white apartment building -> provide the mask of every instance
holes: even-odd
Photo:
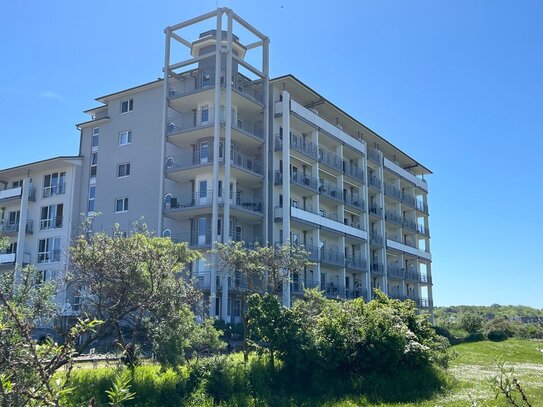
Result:
[[[79,182],[82,158],[78,156],[58,157],[16,167],[0,170],[0,233],[9,238],[9,246],[0,255],[0,272],[9,272],[29,264],[34,265],[39,272],[41,281],[63,281],[63,276],[67,268],[67,252],[72,234],[79,224],[79,210],[76,197],[80,195]],[[65,290],[59,290],[56,300],[59,304],[65,304],[67,300]]]
[[[229,9],[223,8],[166,29],[165,78],[98,98],[99,106],[87,111],[92,119],[77,125],[81,132],[80,155],[81,173],[77,182],[82,186],[75,196],[73,205],[89,214],[102,213],[95,219],[94,230],[111,230],[115,222],[128,231],[131,223],[143,218],[151,230],[202,251],[205,259],[190,265],[194,283],[204,292],[209,304],[209,314],[230,321],[238,321],[241,313],[238,293],[246,287],[241,276],[231,276],[217,269],[214,257],[208,253],[216,242],[243,241],[248,247],[289,241],[305,246],[315,264],[290,277],[292,283],[283,285],[283,303],[288,306],[294,296],[301,295],[304,288],[319,287],[329,298],[371,298],[373,288],[379,288],[395,299],[412,298],[423,309],[432,310],[432,293],[427,176],[431,171],[339,108],[292,75],[269,78],[269,39]],[[208,25],[196,40],[183,37],[185,30],[196,25]]]

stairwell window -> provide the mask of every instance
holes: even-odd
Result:
[[[130,130],[126,131],[123,131],[119,133],[119,146],[123,146],[126,145],[131,144],[132,138],[132,131]]]
[[[91,145],[93,149],[97,148],[99,144],[99,142],[100,128],[97,127],[92,129],[92,143]]]
[[[115,213],[120,213],[128,211],[128,198],[126,197],[122,198],[117,198],[115,201]]]
[[[117,169],[117,177],[119,178],[126,177],[130,175],[130,169],[131,171],[130,163],[125,163],[121,164],[118,164]]]
[[[89,191],[88,205],[88,209],[87,209],[89,214],[94,212],[95,204],[95,198],[96,186],[90,186]]]
[[[120,102],[121,112],[121,114],[125,113],[130,112],[133,110],[133,99],[128,99]]]

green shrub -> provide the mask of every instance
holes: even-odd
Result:
[[[506,319],[502,318],[496,318],[486,323],[484,330],[484,332],[487,338],[492,341],[502,341],[512,337],[515,335],[515,327],[511,322]]]

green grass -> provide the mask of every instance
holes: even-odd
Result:
[[[495,399],[488,379],[497,373],[496,359],[501,359],[515,368],[515,374],[525,388],[533,407],[543,405],[543,342],[511,339],[503,342],[478,342],[456,345],[451,350],[458,355],[451,363],[448,373],[433,375],[430,370],[426,378],[422,375],[401,375],[394,381],[372,380],[368,377],[362,384],[365,395],[360,397],[348,396],[339,399],[332,395],[316,398],[309,388],[299,394],[288,394],[277,392],[277,388],[269,383],[270,378],[264,365],[254,358],[249,371],[243,374],[241,355],[231,355],[225,369],[216,371],[208,380],[215,381],[215,401],[220,400],[222,390],[233,396],[221,405],[270,406],[319,406],[342,407],[375,405],[385,407],[423,407],[448,406],[452,407],[471,406],[471,399],[475,400],[478,406],[507,406],[505,402]],[[198,395],[185,367],[179,372],[169,371],[161,373],[157,366],[148,365],[138,368],[132,382],[132,391],[136,391],[136,399],[126,406],[180,405],[187,391],[194,391],[190,405],[213,405],[213,401],[206,394]],[[114,372],[112,368],[83,369],[73,372],[77,390],[67,405],[81,405],[93,395],[99,394],[99,406],[105,402],[104,392],[110,385]],[[252,389],[244,389],[245,375],[249,375]],[[279,387],[289,388],[280,378],[275,378]],[[256,399],[249,395],[249,391],[260,396]]]

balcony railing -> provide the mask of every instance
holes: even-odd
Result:
[[[378,262],[372,262],[370,266],[370,269],[373,274],[375,274],[384,275],[385,271],[384,269],[384,265]]]
[[[418,282],[420,281],[420,274],[415,270],[417,269],[409,267],[405,272],[405,279],[409,281]]]
[[[430,235],[428,228],[423,225],[419,224],[417,226],[417,233],[422,235],[427,236],[429,237]]]
[[[370,234],[370,243],[373,244],[382,246],[383,244],[383,236],[379,234],[379,233],[375,231],[371,231]]]
[[[392,223],[402,226],[402,219],[401,215],[392,211],[387,210],[386,212],[385,210],[385,220]]]
[[[404,203],[413,208],[415,208],[416,204],[416,201],[414,196],[413,195],[406,192],[402,192],[402,203]]]
[[[208,229],[204,231],[199,231],[195,230],[187,232],[174,234],[172,237],[172,240],[177,243],[187,242],[190,247],[199,247],[210,246],[212,243],[212,236],[211,231],[212,230]]]
[[[169,96],[170,100],[174,100],[187,94],[200,90],[209,89],[215,85],[215,74],[214,70],[194,70],[184,75],[177,81],[172,81]],[[261,104],[263,100],[263,92],[261,84],[256,84],[241,75],[237,73],[232,75],[232,89],[237,92]],[[225,71],[221,71],[221,86],[224,86]]]
[[[303,174],[299,172],[292,172],[291,170],[290,175],[290,179],[293,184],[296,184],[305,187],[314,191],[318,191],[319,181],[311,176],[309,175]]]
[[[357,208],[363,210],[365,209],[365,204],[364,200],[360,198],[361,197],[357,194],[346,194],[344,198],[344,203],[346,204]]]
[[[60,183],[46,187],[43,188],[43,198],[46,198],[52,196],[60,195],[65,193],[65,188],[66,184],[64,183]]]
[[[263,204],[261,200],[245,195],[237,193],[235,197],[235,201],[233,202],[233,206],[246,210],[253,212],[259,213],[263,213]]]
[[[311,142],[307,141],[301,136],[291,132],[290,143],[290,147],[295,150],[300,152],[309,157],[315,159],[313,160],[318,160],[319,156],[319,147]]]
[[[348,299],[362,298],[366,298],[367,294],[367,290],[363,288],[355,288],[347,287],[345,290],[345,297]]]
[[[171,197],[169,204],[165,202],[165,209],[176,210],[184,208],[207,206],[212,204],[213,190],[206,190],[208,191],[203,191],[191,193],[177,197]]]
[[[337,248],[320,248],[320,254],[321,262],[327,264],[335,265],[343,267],[345,266],[345,258],[344,254],[340,252]]]
[[[370,186],[376,189],[381,190],[381,179],[374,175],[367,177],[369,178],[368,182]]]
[[[398,264],[392,263],[388,263],[387,266],[387,273],[388,277],[403,279],[404,277],[404,269],[399,266]]]
[[[431,276],[427,274],[423,273],[421,273],[420,276],[420,283],[425,284],[431,284],[432,282]]]
[[[13,223],[15,222],[10,222],[4,221],[6,222],[0,222],[0,232],[5,233],[3,234],[17,233],[19,230],[19,222]],[[26,222],[25,229],[25,233],[32,234],[33,232],[33,221],[31,220],[27,220]]]
[[[382,208],[380,208],[374,205],[370,205],[369,208],[369,213],[379,217],[382,217],[382,212],[383,214]]]
[[[360,256],[346,256],[345,259],[345,263],[346,267],[351,269],[358,270],[367,270],[367,260],[364,258]]]
[[[44,263],[59,262],[60,260],[61,251],[59,250],[50,250],[52,251],[42,252],[38,253],[38,263]]]
[[[426,214],[428,214],[428,207],[426,203],[425,203],[421,200],[417,200],[416,203],[416,208],[417,210],[422,212]]]
[[[329,197],[333,199],[338,201],[342,201],[343,199],[343,193],[341,189],[334,185],[324,182],[320,183],[319,181],[319,193],[323,196]]]
[[[386,195],[398,200],[401,200],[401,191],[394,185],[386,181],[384,183],[384,189],[385,195]]]
[[[240,242],[244,242],[244,247],[252,249],[263,244],[261,236],[258,236],[249,234],[234,232],[231,236],[231,240],[233,241]]]
[[[169,119],[167,129],[168,137],[182,132],[211,126],[215,124],[216,108],[209,108],[207,109],[199,109],[198,111],[179,113]],[[232,127],[239,130],[263,140],[263,128],[261,120],[245,117],[232,111]],[[225,125],[225,108],[220,108],[220,121],[221,125]]]
[[[402,226],[405,228],[415,231],[417,230],[417,226],[418,226],[416,222],[413,218],[405,217],[404,217],[402,222]]]
[[[380,151],[373,149],[369,150],[368,151],[368,158],[374,162],[380,165],[381,165],[382,161],[382,154]]]
[[[281,171],[277,170],[276,170],[274,174],[274,185],[282,185],[283,181],[283,174]]]
[[[357,166],[353,165],[350,164],[346,162],[345,164],[344,173],[349,176],[363,183],[365,182],[365,177],[363,169]]]
[[[55,217],[47,219],[41,219],[40,222],[40,230],[44,230],[62,228],[63,224],[63,218],[64,217],[60,216],[59,217]]]
[[[325,165],[340,172],[343,172],[343,160],[339,156],[319,147],[318,154],[320,163]]]
[[[235,167],[251,172],[261,175],[265,174],[264,173],[264,166],[262,162],[251,157],[236,151],[234,151],[231,158],[232,159],[232,163]]]
[[[21,198],[22,194],[22,187],[15,187],[17,188],[12,188],[1,190],[0,191],[0,200],[17,198]],[[35,202],[35,195],[36,191],[34,187],[30,187],[29,190],[29,200]]]

